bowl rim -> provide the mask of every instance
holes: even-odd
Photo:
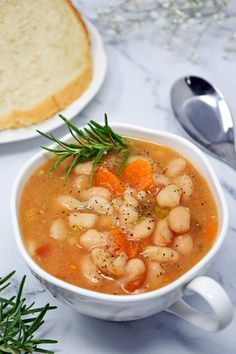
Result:
[[[128,124],[111,122],[110,125],[114,128],[134,131],[142,136],[145,134],[154,134],[157,138],[160,137],[173,140],[191,149],[203,163],[208,171],[212,181],[211,185],[215,185],[218,195],[219,203],[221,207],[223,215],[221,222],[221,226],[218,231],[218,235],[214,244],[205,256],[184,274],[169,284],[161,288],[143,293],[139,294],[121,295],[116,295],[98,292],[77,286],[57,278],[43,270],[33,259],[27,251],[22,238],[18,221],[17,198],[18,194],[22,191],[24,184],[28,178],[26,180],[24,177],[27,172],[35,162],[44,156],[51,156],[47,151],[41,151],[31,157],[23,166],[16,177],[14,183],[11,196],[11,214],[13,225],[13,229],[16,242],[21,255],[26,263],[33,272],[42,279],[56,286],[69,291],[77,295],[83,296],[91,299],[117,303],[138,302],[160,297],[186,285],[191,280],[200,273],[201,269],[207,265],[220,249],[226,235],[229,223],[229,216],[227,203],[220,183],[215,173],[205,155],[198,147],[188,140],[175,134],[155,129],[149,129],[139,126]],[[63,137],[65,141],[70,139],[72,135],[68,134]],[[57,144],[51,144],[50,147],[53,147]],[[23,185],[21,180],[24,180]],[[41,161],[37,164],[40,165]],[[168,143],[165,145],[168,147]]]

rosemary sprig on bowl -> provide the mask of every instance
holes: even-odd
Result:
[[[49,172],[52,172],[61,163],[68,158],[73,158],[66,168],[65,183],[66,183],[71,171],[77,164],[85,162],[90,159],[94,159],[89,181],[89,188],[91,185],[95,169],[98,164],[105,155],[112,151],[120,153],[123,157],[123,159],[118,170],[118,175],[121,173],[128,157],[128,145],[124,138],[119,135],[120,134],[115,133],[109,125],[107,116],[105,113],[105,125],[103,126],[92,120],[89,121],[88,128],[80,129],[74,125],[63,116],[59,115],[66,125],[73,138],[75,139],[76,143],[67,143],[57,138],[51,134],[47,134],[37,130],[38,133],[50,140],[58,144],[60,148],[59,149],[46,147],[42,146],[42,148],[53,153],[58,158],[55,164],[51,168]]]
[[[57,343],[57,341],[49,339],[34,339],[35,332],[43,325],[44,321],[43,319],[47,311],[57,308],[51,306],[48,304],[45,306],[40,308],[34,307],[34,303],[30,304],[31,305],[26,304],[26,300],[23,295],[23,290],[26,277],[24,276],[21,281],[16,295],[11,297],[4,297],[4,295],[0,295],[0,354],[7,353],[15,354],[26,353],[32,353],[36,352],[52,354],[55,352],[41,348],[40,345],[47,344]],[[11,285],[9,281],[15,272],[13,271],[5,277],[0,279],[0,294]]]

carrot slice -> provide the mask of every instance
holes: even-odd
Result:
[[[203,235],[206,240],[210,242],[213,242],[217,233],[218,227],[218,225],[216,221],[211,219],[208,219],[203,227]]]
[[[153,184],[152,173],[152,169],[151,164],[144,160],[139,159],[125,166],[124,171],[123,169],[122,175],[125,181],[130,184],[130,186],[135,188],[139,190],[146,190]]]
[[[49,256],[51,252],[51,248],[50,245],[46,244],[42,246],[40,246],[40,247],[35,250],[37,251],[35,251],[38,256],[44,258],[42,257],[46,257]]]
[[[110,229],[110,234],[109,241],[112,255],[116,257],[117,256],[122,252],[127,252],[127,240],[125,234],[117,227]]]
[[[139,252],[139,250],[135,242],[136,241],[128,241],[125,234],[117,227],[115,227],[111,229],[110,234],[110,239],[109,237],[110,245],[109,245],[112,249],[112,254],[115,256],[119,255],[121,252],[125,252],[127,254],[128,258],[134,258],[138,256]]]
[[[124,289],[129,292],[133,292],[134,291],[140,287],[141,287],[144,281],[146,276],[146,272],[145,272],[136,279],[125,284]]]
[[[106,168],[100,168],[95,172],[94,177],[94,185],[96,186],[100,186],[108,188],[110,191],[118,195],[123,194],[125,190],[124,184],[123,183],[118,176],[117,176]]]

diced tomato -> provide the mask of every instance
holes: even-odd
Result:
[[[125,284],[124,289],[129,292],[132,292],[141,287],[144,281],[146,276],[146,272],[145,271],[142,275],[135,280],[133,281],[131,281]]]
[[[40,247],[35,250],[37,251],[35,251],[38,256],[42,258],[45,257],[49,256],[52,250],[49,244],[44,244],[46,245],[40,246]]]

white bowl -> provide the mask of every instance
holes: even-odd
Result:
[[[228,325],[232,318],[232,305],[227,295],[221,286],[212,279],[202,276],[210,265],[221,246],[226,235],[228,227],[228,211],[224,195],[220,184],[205,155],[194,145],[187,140],[172,134],[117,123],[111,125],[116,131],[122,135],[143,139],[170,147],[186,156],[198,169],[208,182],[210,188],[215,198],[219,215],[219,230],[215,243],[209,252],[193,267],[178,279],[163,288],[142,294],[118,296],[96,292],[72,285],[49,274],[39,267],[29,254],[26,249],[21,236],[18,219],[18,211],[21,194],[26,181],[35,169],[44,162],[49,153],[44,151],[40,152],[28,161],[21,170],[16,179],[13,190],[11,207],[12,211],[12,217],[16,241],[21,254],[35,276],[58,300],[72,307],[83,314],[102,319],[116,321],[126,321],[144,318],[164,310],[171,312],[183,318],[189,322],[203,329],[210,331],[217,331]],[[213,311],[214,317],[205,316],[188,305],[181,298],[194,292],[197,293],[207,301]],[[68,141],[72,138],[68,134],[63,140]]]

